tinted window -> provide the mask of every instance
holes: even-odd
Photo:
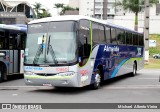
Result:
[[[0,37],[4,37],[5,36],[5,32],[0,30]]]
[[[118,44],[125,44],[126,42],[125,32],[122,30],[118,29],[116,30],[117,32],[117,40]]]
[[[17,40],[18,44],[17,42],[18,49],[24,49],[25,48],[26,38],[26,34],[24,33],[25,34],[21,33],[19,34],[18,34],[16,38],[17,38],[18,42]]]
[[[139,35],[139,44],[140,46],[144,46],[144,42],[143,35]]]
[[[132,33],[128,32],[126,32],[126,44],[129,45],[133,45],[132,42]]]
[[[105,42],[105,36],[104,33],[105,35],[104,30],[104,26],[100,24],[96,23],[93,23],[92,25],[93,39],[93,43],[94,45],[102,42]]]
[[[115,28],[111,28],[111,43],[116,44],[117,44],[116,33],[116,29]]]
[[[3,33],[0,33],[4,35],[3,37],[1,34],[0,39],[0,49],[8,49],[9,43],[9,32],[7,31],[4,32],[4,30]]]
[[[104,26],[99,24],[99,34],[100,42],[105,42],[104,27]]]
[[[138,45],[138,35],[137,34],[133,34],[133,45]]]
[[[80,35],[79,40],[79,45],[78,43],[79,47],[78,46],[79,53],[79,64],[80,66],[84,66],[87,62],[90,55],[91,50],[91,46],[90,33],[90,22],[87,20],[80,20],[80,32],[79,37]]]
[[[88,20],[80,20],[80,30],[79,37],[80,35],[80,40],[84,45],[85,39],[84,41],[84,37],[87,37],[87,41],[90,42],[90,24]]]
[[[105,29],[106,39],[107,43],[110,43],[111,41],[111,40],[110,27],[107,27],[106,25]]]
[[[99,25],[97,23],[93,23],[92,26],[93,37],[92,35],[93,39],[93,45],[95,45],[99,43],[100,43],[99,32]]]

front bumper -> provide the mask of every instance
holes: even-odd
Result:
[[[75,75],[69,76],[60,76],[56,75],[52,76],[41,76],[34,74],[36,75],[28,75],[24,74],[24,77],[26,85],[41,86],[49,85],[53,86],[62,87],[79,87],[78,78],[77,73],[73,74]]]

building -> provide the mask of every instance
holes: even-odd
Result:
[[[79,0],[69,0],[69,4],[68,5],[76,10],[69,10],[65,11],[65,14],[63,15],[79,15],[79,9],[78,11],[79,7]]]
[[[101,19],[105,19],[109,18],[113,19],[115,17],[113,16],[119,15],[123,15],[124,13],[124,11],[120,8],[122,7],[117,7],[116,4],[116,2],[120,1],[118,0],[95,0],[94,4],[95,2],[94,9],[95,9],[94,14],[95,18]],[[108,17],[103,17],[106,15]]]
[[[69,6],[75,8],[79,8],[79,1],[81,0],[69,0]]]
[[[65,14],[63,15],[79,15],[79,11],[75,10],[74,11],[70,10],[69,11],[65,11]]]
[[[117,14],[115,13],[119,13],[117,12],[121,10],[115,6],[116,0],[80,0],[79,3],[79,14],[82,15],[93,17],[100,19],[103,19],[103,16],[106,15],[107,15],[108,18],[112,18]]]
[[[79,0],[79,15],[81,15],[93,17],[94,15],[94,0]]]
[[[127,11],[126,10],[125,15],[121,14],[123,15],[117,15],[117,13],[113,19],[108,18],[108,20],[107,21],[114,24],[126,27],[130,29],[131,29],[135,30],[134,29],[135,14],[131,12]],[[149,29],[149,33],[152,34],[160,34],[160,28],[159,30],[160,22],[160,5],[158,4],[156,5],[152,5],[152,7],[150,7],[150,14]],[[144,11],[143,9],[140,13],[139,11],[138,18],[138,30],[139,32],[143,32],[144,30]]]
[[[30,20],[35,18],[36,16],[33,9],[27,1],[8,1],[0,0],[0,23],[3,24],[23,24],[27,23]]]

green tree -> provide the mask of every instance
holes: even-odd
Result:
[[[35,11],[37,15],[37,18],[40,18],[40,11],[42,8],[42,4],[40,3],[35,2],[35,4],[33,4],[33,7],[35,8],[33,8]]]
[[[60,10],[59,12],[60,8],[62,9],[64,6],[64,4],[62,3],[56,3],[58,4],[54,4],[54,8],[57,8],[58,10],[58,14],[60,14]]]
[[[57,8],[63,8],[64,6],[64,4],[62,3],[58,3],[54,5],[56,9]]]
[[[72,10],[71,11],[77,10],[73,8],[67,5],[68,6],[65,6],[63,7],[61,12],[60,15],[64,15],[66,11]]]
[[[51,15],[48,10],[47,10],[43,8],[42,10],[41,8],[42,12],[43,13],[39,13],[39,18],[51,17]]]
[[[134,28],[137,32],[138,28],[138,13],[142,11],[143,7],[141,6],[144,6],[144,0],[123,0],[118,2],[117,1],[116,6],[121,6],[125,11],[129,11],[134,13],[135,15],[135,22],[134,25],[135,23],[135,28]],[[158,0],[150,0],[151,5],[152,4],[154,4],[158,3]]]
[[[79,8],[77,7],[76,6],[75,10],[79,11]]]
[[[72,10],[71,11],[77,10],[78,12],[79,10],[79,8],[74,8],[67,5],[66,7],[63,3],[58,3],[53,6],[56,6],[54,7],[58,9],[61,8],[62,9],[60,13],[60,15],[64,15],[66,11]]]

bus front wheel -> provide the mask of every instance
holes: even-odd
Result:
[[[92,89],[98,89],[100,87],[101,81],[101,75],[99,70],[97,70],[95,74],[95,79],[93,80],[95,80],[93,84],[91,86]]]

